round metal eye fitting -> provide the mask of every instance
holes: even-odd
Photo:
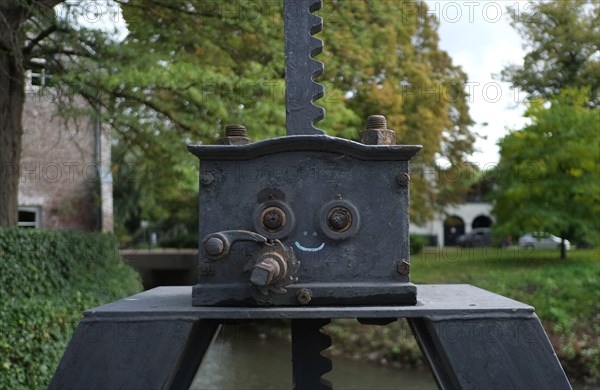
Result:
[[[328,202],[321,208],[319,221],[321,229],[326,236],[334,240],[342,240],[352,236],[358,231],[360,219],[357,209],[349,201],[339,199]]]
[[[270,200],[258,205],[254,212],[254,225],[256,232],[271,239],[281,239],[290,234],[294,226],[294,216],[290,208],[285,203],[278,200]]]

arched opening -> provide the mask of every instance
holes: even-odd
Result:
[[[463,219],[458,216],[453,215],[447,218],[444,223],[444,246],[456,246],[458,237],[465,233],[465,224]]]
[[[473,229],[480,228],[487,228],[491,227],[492,223],[492,221],[490,217],[484,215],[480,215],[475,218],[472,222],[472,227]]]

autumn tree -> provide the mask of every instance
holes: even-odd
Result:
[[[169,108],[167,123],[183,123],[194,141],[214,142],[227,122],[241,123],[247,126],[252,137],[258,139],[285,134],[283,22],[281,16],[282,2],[241,2],[206,5],[202,2],[188,2],[185,10],[177,9],[158,0],[149,3],[132,1],[122,4],[131,34],[124,43],[134,51],[147,50],[149,56],[162,56],[160,63],[134,58],[115,72],[99,75],[101,85],[122,85],[123,77],[136,77],[132,85],[140,86],[126,102],[133,104],[150,101],[156,106]],[[324,19],[324,29],[320,36],[324,41],[324,53],[317,58],[325,63],[325,73],[321,80],[326,86],[325,96],[317,102],[327,109],[326,119],[319,124],[328,134],[357,140],[367,115],[379,113],[387,116],[389,128],[396,130],[399,142],[423,144],[425,148],[414,167],[436,169],[435,158],[442,155],[454,164],[461,164],[471,152],[474,140],[464,87],[467,77],[438,46],[438,22],[421,3],[412,3],[410,8],[401,8],[393,2],[352,1],[348,2],[326,2],[320,14]],[[437,196],[439,191],[416,168],[412,183],[412,219],[418,221],[428,220],[441,201],[450,199]]]
[[[49,41],[35,54],[47,59],[58,97],[62,99],[65,115],[93,114],[115,130],[115,139],[129,152],[150,160],[154,179],[142,181],[143,193],[164,191],[163,181],[172,176],[176,187],[177,171],[185,177],[196,170],[196,161],[185,152],[185,142],[215,142],[228,122],[245,124],[254,140],[285,134],[283,22],[281,1],[235,1],[225,2],[149,0],[119,1],[129,32],[123,42],[114,42],[99,32],[58,22],[53,17],[12,29],[23,35],[25,26],[40,32],[51,30],[40,42]],[[327,108],[327,118],[318,125],[330,134],[356,140],[367,115],[380,113],[387,116],[389,127],[397,131],[399,143],[423,143],[424,149],[417,166],[435,167],[435,158],[442,156],[459,165],[472,150],[474,140],[464,87],[466,76],[438,46],[437,21],[422,2],[411,2],[409,8],[390,2],[349,1],[345,2],[325,2],[322,12],[325,27],[320,37],[325,41],[325,51],[318,59],[325,63],[325,97],[318,102]],[[418,174],[413,174],[413,220],[422,221],[430,217],[439,202],[433,185]],[[80,96],[90,104],[79,112],[68,105],[70,96]]]

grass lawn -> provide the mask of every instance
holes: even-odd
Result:
[[[471,284],[534,306],[570,379],[579,382],[600,383],[600,250],[570,250],[565,260],[559,259],[559,251],[512,248],[425,248],[421,254],[411,257],[411,280],[417,284],[446,283],[462,283]],[[338,320],[326,328],[334,341],[333,354],[347,355],[401,366],[422,367],[424,363],[405,321],[401,321],[384,327],[374,326],[362,326],[351,320]]]
[[[474,285],[534,306],[538,315],[545,325],[549,325],[558,330],[569,332],[580,323],[599,319],[600,309],[600,250],[575,250],[569,251],[565,260],[559,259],[559,251],[515,248],[508,249],[494,248],[425,248],[421,254],[411,258],[411,280],[416,284],[435,283],[465,283]]]

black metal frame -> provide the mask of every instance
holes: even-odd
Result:
[[[501,389],[532,388],[571,389],[570,384],[532,307],[469,285],[419,285],[419,302],[416,306],[239,308],[223,307],[194,307],[190,305],[190,287],[161,287],[88,311],[76,330],[51,383],[50,389],[112,389],[116,388],[181,389],[189,387],[202,360],[223,321],[239,319],[254,319],[285,318],[292,319],[294,389],[331,388],[320,376],[329,370],[327,358],[314,363],[315,354],[328,346],[328,337],[314,334],[332,318],[359,318],[362,323],[385,323],[406,317],[414,334],[430,365],[438,386],[443,389],[462,388],[466,389],[495,388]],[[302,359],[305,354],[312,359]]]

